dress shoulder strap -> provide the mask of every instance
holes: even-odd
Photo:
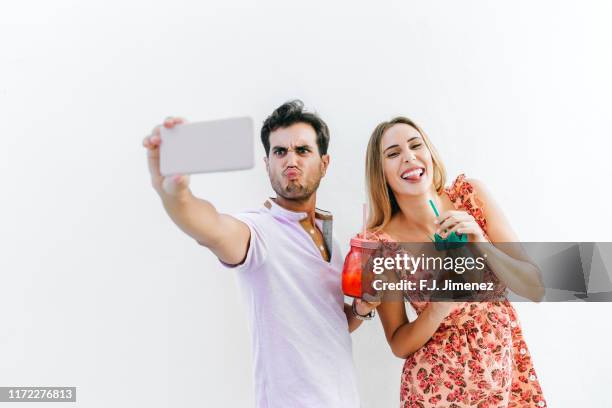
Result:
[[[473,185],[465,179],[465,174],[459,174],[450,187],[444,189],[445,191],[454,205],[456,209],[461,209],[466,211],[473,216],[483,231],[487,234],[487,222],[484,213],[484,204],[475,193]]]

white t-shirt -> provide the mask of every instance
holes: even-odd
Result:
[[[299,221],[306,217],[306,213],[288,211],[269,199],[262,208],[233,215],[249,226],[251,235],[246,260],[238,266],[232,266],[237,272],[238,281],[245,300],[252,340],[256,402],[257,408],[359,408],[359,399],[352,356],[352,345],[346,316],[343,310],[344,299],[341,287],[341,273],[343,261],[338,244],[331,239],[332,215],[317,208],[315,224],[323,233],[330,253],[330,262],[325,261],[312,238]]]

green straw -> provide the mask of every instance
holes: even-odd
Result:
[[[439,215],[439,214],[435,206],[435,205],[431,199],[430,198],[429,203],[433,210],[437,218]]]
[[[430,198],[429,203],[433,210],[437,218],[439,215],[439,214],[435,205],[431,199]],[[428,236],[429,239],[433,242],[435,242],[435,240]]]

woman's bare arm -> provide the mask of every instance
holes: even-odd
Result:
[[[456,303],[452,302],[432,302],[420,313],[415,321],[410,322],[407,317],[404,301],[399,299],[394,299],[394,295],[388,296],[382,295],[383,302],[377,308],[383,327],[387,341],[394,355],[401,358],[406,358],[426,344],[437,330],[440,324],[445,318]],[[395,274],[390,272],[385,275],[388,282],[400,282]],[[394,300],[384,301],[385,298]]]
[[[404,303],[400,301],[383,302],[377,309],[384,329],[385,335],[394,355],[400,358],[406,358],[426,344],[437,330],[439,326],[448,314],[454,303],[450,302],[431,302],[419,315],[415,321],[409,322],[407,317]]]
[[[487,221],[487,234],[490,241],[499,245],[488,245],[484,242],[475,245],[483,255],[487,254],[487,264],[505,285],[518,294],[536,302],[541,300],[544,294],[544,289],[540,271],[536,264],[530,259],[520,243],[518,236],[512,228],[508,220],[501,209],[483,183],[477,180],[472,179],[468,180],[473,186],[476,194],[483,203],[484,215]]]

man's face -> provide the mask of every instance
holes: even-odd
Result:
[[[305,201],[317,190],[321,179],[325,174],[329,161],[329,155],[320,156],[316,141],[316,131],[307,123],[296,123],[288,127],[278,129],[270,133],[270,149],[269,156],[264,159],[272,187],[278,195],[288,200]]]

